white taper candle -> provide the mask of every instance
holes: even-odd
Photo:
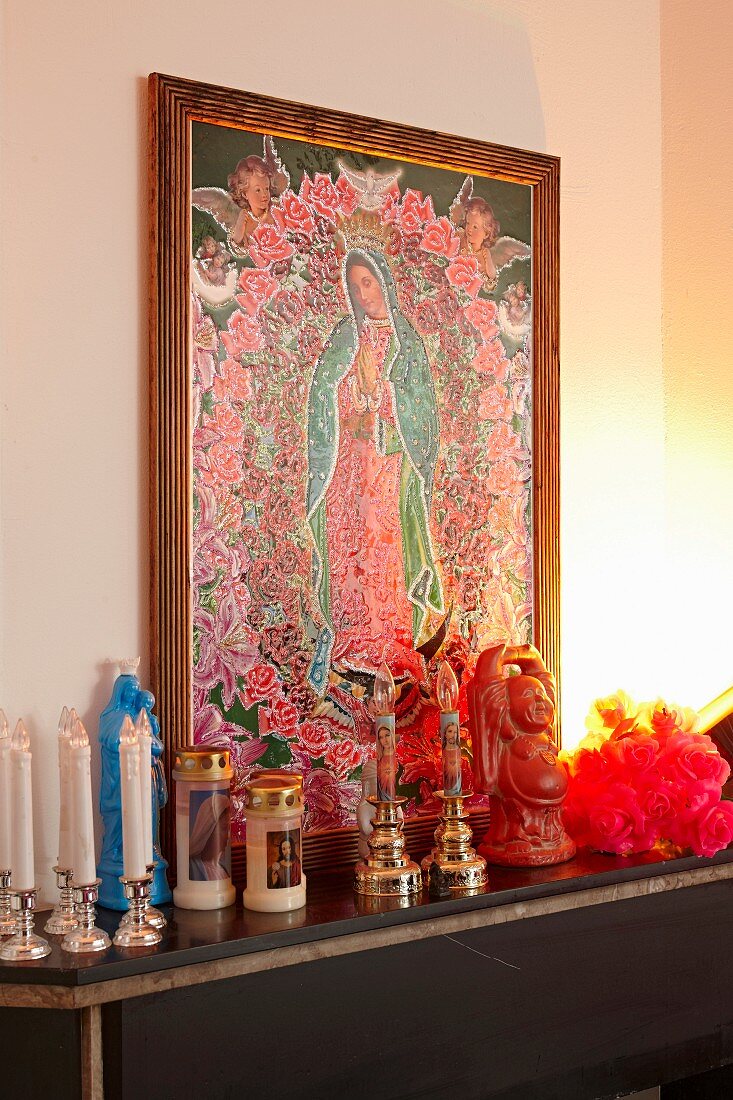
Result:
[[[72,885],[79,887],[94,883],[97,877],[96,873],[92,794],[90,762],[91,754],[88,736],[82,722],[77,718],[71,731],[68,749],[70,778],[72,842],[71,865],[73,869]]]
[[[151,865],[153,860],[152,763],[152,730],[147,711],[143,709],[139,712],[135,725],[139,741],[140,761],[140,780],[142,823],[145,857],[147,865]]]
[[[11,745],[8,724],[4,712],[0,709],[0,870],[8,871],[11,866],[11,835],[12,821],[10,771],[10,749]]]
[[[34,849],[33,844],[33,815],[31,765],[32,761],[29,737],[22,720],[19,719],[11,739],[10,758],[12,825],[11,850],[12,888],[18,891],[35,889]]]
[[[69,751],[72,725],[68,709],[64,706],[59,720],[58,729],[59,800],[59,831],[57,864],[60,869],[67,870],[72,869],[73,851],[71,808],[70,756]]]
[[[120,740],[120,772],[122,815],[123,849],[123,867],[125,877],[135,879],[143,878],[146,874],[145,850],[143,841],[140,781],[140,764],[139,741],[135,727],[127,714],[121,727]]]

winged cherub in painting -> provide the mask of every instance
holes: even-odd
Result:
[[[532,254],[529,245],[508,236],[500,236],[500,226],[489,203],[481,197],[473,195],[473,178],[467,177],[459,193],[450,208],[449,215],[458,232],[461,254],[476,256],[487,292],[491,292],[496,289],[499,271],[517,260],[526,259]]]

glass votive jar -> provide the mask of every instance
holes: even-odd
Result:
[[[228,750],[194,745],[175,749],[172,773],[175,783],[177,884],[173,892],[174,905],[187,909],[208,910],[223,908],[235,902],[235,889],[231,880],[230,784],[233,773]]]
[[[305,905],[306,897],[305,881],[302,870],[302,834],[303,794],[302,777],[284,772],[259,773],[245,787],[246,847],[246,886],[243,896],[245,908],[265,912],[279,912],[297,909]]]

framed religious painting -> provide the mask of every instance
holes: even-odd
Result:
[[[362,775],[375,753],[371,698],[376,670],[385,663],[396,681],[398,780],[407,818],[435,815],[442,769],[435,681],[439,662],[447,657],[460,679],[466,786],[470,785],[471,753],[464,694],[478,653],[491,644],[534,642],[558,675],[558,161],[554,157],[154,74],[150,79],[152,170],[152,675],[168,747],[190,741],[229,747],[235,771],[232,796],[234,840],[242,836],[244,783],[261,768],[283,768],[303,774],[305,854],[330,836],[354,837]]]

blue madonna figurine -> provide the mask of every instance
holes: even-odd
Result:
[[[101,855],[97,870],[101,883],[99,890],[99,904],[110,909],[126,911],[129,906],[119,879],[123,873],[122,822],[119,749],[121,727],[126,714],[134,721],[142,709],[147,710],[152,732],[152,800],[154,872],[150,901],[154,905],[170,902],[172,898],[166,875],[167,863],[160,852],[159,821],[160,809],[166,804],[168,795],[162,760],[164,748],[157,719],[152,712],[155,702],[153,694],[142,689],[137,676],[139,658],[120,662],[121,673],[115,681],[110,701],[100,716],[99,734],[102,766],[100,794],[100,809],[103,820],[104,832]]]

